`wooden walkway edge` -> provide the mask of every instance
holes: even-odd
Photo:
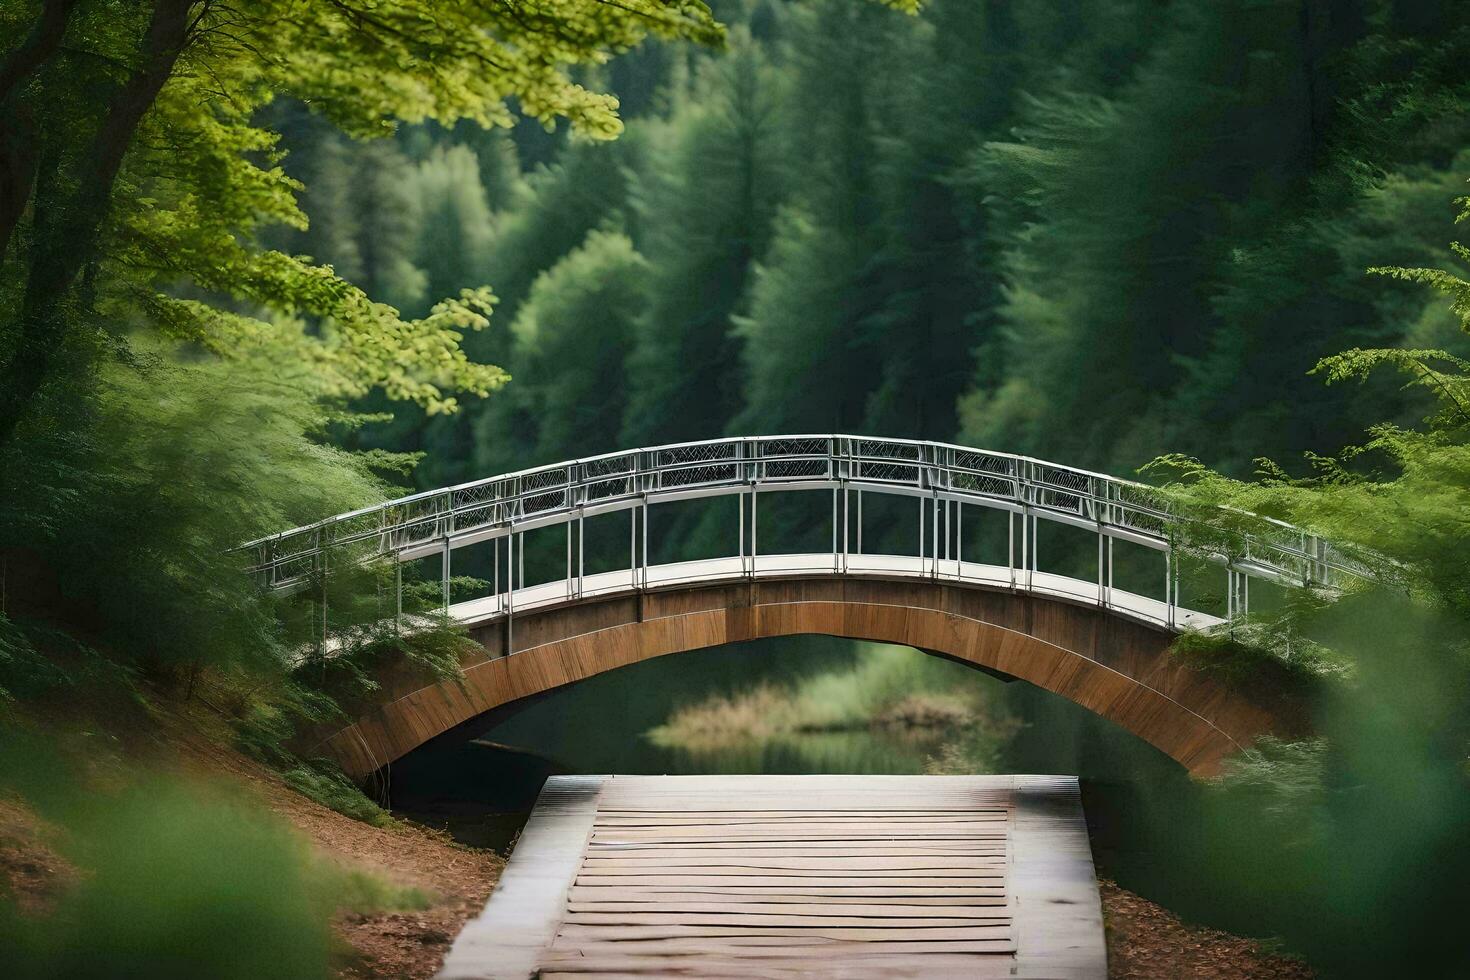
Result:
[[[1098,892],[1075,778],[1047,776],[816,776],[553,777],[547,784],[498,887],[483,912],[457,939],[439,976],[443,980],[543,977],[908,977],[953,976],[1080,980],[1106,977],[1106,959]]]

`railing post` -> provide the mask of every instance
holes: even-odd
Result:
[[[745,545],[745,515],[746,505],[744,488],[742,486],[737,489],[736,495],[737,509],[737,553],[740,563],[741,575],[745,573],[746,564]]]
[[[1035,587],[1035,575],[1039,568],[1038,554],[1039,550],[1039,521],[1037,516],[1028,510],[1026,520],[1029,525],[1025,542],[1028,561],[1026,572],[1026,587],[1029,591]]]
[[[1007,560],[1010,585],[1013,589],[1016,585],[1015,522],[1015,512],[1007,511],[1007,523],[1008,541]]]
[[[451,549],[450,537],[446,536],[443,543],[442,562],[442,588],[443,610],[447,616],[450,606]]]
[[[1107,603],[1104,586],[1104,540],[1106,536],[1103,532],[1101,523],[1097,522],[1097,531],[1098,545],[1097,552],[1097,574],[1098,602],[1100,606],[1106,607]]]
[[[925,540],[924,536],[925,524],[925,501],[922,496],[918,498],[918,547],[921,572],[923,572],[925,559]]]
[[[956,575],[957,579],[963,579],[963,502],[955,501],[952,506],[956,516],[955,541],[955,551]]]
[[[832,566],[834,573],[841,572],[841,561],[838,543],[839,497],[838,489],[834,486],[832,493]]]
[[[931,577],[937,577],[938,573],[940,539],[939,534],[939,524],[940,520],[939,499],[936,491],[931,487],[930,509],[932,513],[931,543],[931,557],[928,571]]]
[[[845,477],[841,482],[841,494],[842,498],[841,507],[842,524],[841,561],[840,571],[845,574],[848,570],[850,510],[850,499],[848,481]]]
[[[327,650],[328,637],[327,614],[328,560],[328,553],[323,531],[319,529],[317,533],[318,565],[320,572],[320,600],[319,605],[321,621],[321,638],[319,648],[319,654],[324,660]]]
[[[1173,548],[1170,544],[1165,551],[1165,586],[1166,624],[1171,630],[1175,625],[1175,600],[1177,592],[1175,573],[1175,563]]]
[[[751,518],[750,541],[750,577],[754,577],[757,570],[758,546],[758,498],[759,486],[753,483],[751,493]]]

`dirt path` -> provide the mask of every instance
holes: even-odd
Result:
[[[1108,943],[1110,980],[1312,980],[1314,973],[1300,961],[1268,952],[1258,942],[1217,930],[1185,924],[1171,912],[1104,879],[1100,885]]]
[[[362,914],[342,911],[334,920],[334,929],[354,953],[338,975],[355,980],[398,978],[409,980],[432,977],[464,923],[483,908],[505,864],[495,852],[461,846],[445,834],[403,820],[391,827],[376,827],[345,816],[312,801],[288,787],[269,769],[207,737],[182,729],[174,733],[174,743],[184,768],[194,774],[217,779],[223,776],[246,787],[302,833],[323,857],[347,867],[367,870],[398,886],[417,888],[431,897],[431,905],[423,910]]]

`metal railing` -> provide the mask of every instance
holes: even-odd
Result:
[[[537,528],[567,523],[566,596],[584,595],[580,522],[602,514],[631,510],[628,587],[649,587],[647,508],[670,501],[741,494],[736,545],[739,575],[775,574],[787,567],[762,556],[758,537],[761,492],[829,489],[833,503],[832,549],[821,564],[836,574],[874,571],[853,556],[863,555],[861,509],[865,492],[919,498],[918,573],[937,577],[972,578],[961,548],[965,505],[1008,512],[1008,585],[1037,588],[1037,524],[1042,521],[1082,527],[1098,534],[1097,602],[1112,600],[1112,541],[1127,540],[1164,553],[1165,600],[1159,613],[1134,613],[1174,626],[1180,589],[1176,545],[1200,519],[1175,512],[1163,493],[1145,485],[1045,461],[942,443],[848,435],[739,437],[645,448],[558,463],[407,496],[250,542],[253,572],[265,589],[298,589],[339,561],[358,562],[380,558],[404,563],[442,552],[446,608],[452,551],[486,541],[507,542],[507,575],[495,584],[496,611],[508,614],[516,605],[515,547],[520,535]],[[1270,580],[1287,585],[1339,589],[1367,575],[1366,568],[1325,541],[1280,521],[1223,511],[1250,530],[1233,535],[1231,552],[1210,556],[1227,570],[1227,619],[1248,609],[1250,579]],[[997,565],[973,573],[989,582]],[[855,536],[850,515],[855,504],[858,517]],[[577,548],[572,547],[572,524],[577,523]]]

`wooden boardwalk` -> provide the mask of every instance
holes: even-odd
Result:
[[[485,912],[459,936],[439,976],[444,979],[544,977],[1009,977],[1072,980],[1106,977],[1105,949],[1097,888],[1075,778],[1042,776],[557,776],[549,781]]]

